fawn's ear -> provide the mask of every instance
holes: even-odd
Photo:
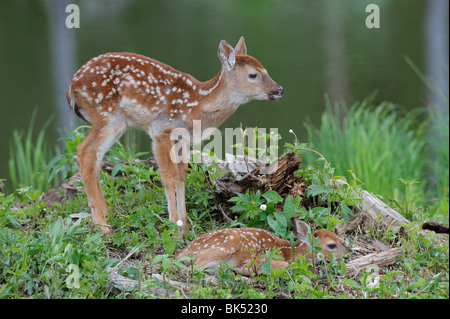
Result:
[[[230,71],[233,67],[234,66],[236,61],[235,56],[235,49],[224,40],[221,40],[219,46],[218,51],[218,55],[219,59],[221,62],[223,67],[226,71]]]
[[[241,36],[236,46],[235,47],[235,54],[238,55],[247,55],[247,50],[244,37],[242,36]]]
[[[293,226],[293,232],[298,239],[302,242],[309,245],[309,241],[308,234],[310,231],[309,225],[302,221],[296,218],[291,218],[292,228]]]

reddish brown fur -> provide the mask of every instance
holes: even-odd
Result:
[[[238,66],[251,65],[259,69],[264,69],[264,68],[260,62],[254,58],[250,56],[246,55],[241,55],[243,56],[237,56],[236,59],[236,65]]]

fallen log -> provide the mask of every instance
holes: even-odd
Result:
[[[388,245],[385,243],[377,239],[371,238],[367,236],[360,234],[358,234],[356,239],[351,248],[354,251],[359,254],[364,255],[368,255],[368,254],[376,252],[377,253],[381,251],[385,251],[389,249]]]
[[[441,223],[434,222],[428,221],[430,222],[424,222],[422,225],[422,229],[425,230],[430,230],[440,234],[449,234],[449,226],[446,225]]]
[[[387,266],[395,263],[398,256],[402,255],[403,249],[401,248],[392,248],[381,252],[369,254],[350,261],[346,263],[346,273],[350,276],[354,276],[358,275],[361,270],[367,268],[372,265],[375,265],[379,267]]]
[[[133,289],[136,287],[141,287],[141,292],[146,294],[150,294],[155,296],[158,298],[176,298],[175,290],[189,291],[195,288],[195,285],[190,284],[168,279],[162,275],[154,273],[150,274],[150,278],[155,279],[166,284],[168,288],[158,287],[147,287],[147,283],[133,279],[128,278],[123,276],[119,274],[117,268],[108,267],[104,270],[109,273],[108,278],[113,285],[117,287],[117,286],[123,289]]]
[[[263,174],[262,171],[267,171],[267,163],[246,159],[238,159],[227,153],[227,162],[220,161],[218,165],[220,171],[229,170],[228,173],[217,178],[215,182],[215,187],[221,191],[218,195],[218,202],[225,206],[230,205],[227,201],[238,193],[244,193],[248,190],[255,192],[259,190],[263,193],[269,190],[274,190],[284,198],[290,195],[299,196],[303,197],[307,187],[302,178],[294,174],[300,167],[302,159],[293,152],[289,152],[279,158],[271,174]],[[349,232],[357,227],[364,228],[371,224],[379,223],[383,226],[392,228],[398,230],[402,225],[407,225],[411,222],[389,206],[384,203],[374,195],[362,189],[359,195],[362,197],[363,201],[354,206],[355,216],[358,219],[352,221],[348,224],[339,224],[337,231],[342,234]],[[332,181],[334,185],[342,186],[349,183],[344,179],[338,179]],[[207,156],[201,157],[208,162]],[[358,216],[358,212],[363,214]]]
[[[354,206],[355,213],[361,213],[366,216],[370,220],[386,227],[390,227],[392,229],[397,230],[404,225],[408,225],[410,221],[386,204],[374,195],[364,190],[362,190],[359,195],[363,199],[362,202],[358,203]],[[332,181],[333,184],[342,186],[343,185],[348,184],[344,177],[344,179],[337,179]]]
[[[237,193],[244,193],[248,190],[255,192],[259,190],[263,193],[269,190],[274,190],[284,198],[290,195],[298,195],[303,196],[306,186],[302,179],[294,174],[300,167],[302,159],[293,152],[289,152],[281,157],[274,163],[270,166],[266,163],[245,158],[240,159],[228,154],[226,162],[219,162],[219,170],[224,171],[228,170],[230,172],[218,177],[215,181],[215,187],[221,191],[218,195],[219,202],[226,204],[231,197],[236,196]],[[265,174],[268,170],[271,174]]]
[[[140,291],[145,294],[149,294],[153,295],[158,298],[177,298],[173,290],[160,287],[147,287],[146,283],[144,282],[139,283],[139,281],[125,277],[119,274],[117,270],[113,270],[113,269],[109,267],[105,270],[109,273],[108,278],[113,285],[117,287],[118,286],[121,290],[133,289],[140,286],[141,287]],[[170,285],[170,281],[168,284]]]

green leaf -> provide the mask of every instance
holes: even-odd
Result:
[[[312,197],[316,196],[320,194],[326,194],[330,192],[332,188],[328,187],[324,187],[320,185],[313,184],[309,186],[308,185],[307,192],[308,197]]]
[[[285,215],[279,212],[274,212],[275,218],[276,216],[277,221],[281,228],[282,227],[285,231],[287,227],[287,222],[286,217]]]
[[[164,271],[166,271],[170,269],[172,265],[172,263],[170,259],[168,258],[164,258],[162,261],[162,266]]]
[[[271,259],[269,258],[267,258],[265,262],[262,264],[261,268],[261,272],[266,275],[270,274],[271,266]]]
[[[161,234],[163,242],[164,249],[165,251],[168,255],[172,255],[175,249],[175,242],[172,237],[172,235],[171,237],[172,231],[168,229],[169,230],[167,230]]]
[[[178,268],[183,268],[181,269],[189,270],[189,267],[184,264],[179,260],[175,260],[174,263]]]
[[[349,285],[355,288],[360,288],[359,284],[355,281],[354,280],[348,279],[343,278],[342,280]]]
[[[278,259],[284,259],[281,255],[275,254],[282,248],[280,247],[274,247],[276,248],[267,251],[264,255],[265,258],[266,256],[266,260],[261,266],[261,270],[263,274],[269,275],[271,270],[271,261],[273,258]]]
[[[278,223],[274,220],[273,216],[267,216],[267,218],[266,218],[269,225],[277,234],[280,229]]]
[[[363,199],[356,194],[356,192],[350,191],[347,195],[345,199],[345,204],[348,206],[353,206],[358,203],[362,201]]]
[[[163,257],[167,257],[167,255],[160,254],[162,255],[157,255],[152,259],[151,264],[154,265],[158,264],[162,259]]]
[[[122,170],[124,169],[124,165],[120,163],[118,164],[116,164],[112,170],[111,172],[111,176],[113,177],[117,176],[115,175],[120,171],[118,170]]]
[[[240,199],[240,197],[236,196],[232,197],[227,201],[232,202],[238,202]]]
[[[268,202],[274,202],[276,203],[281,201],[284,199],[275,191],[271,190],[269,191],[268,191],[262,195]]]
[[[294,203],[293,196],[291,195],[286,198],[286,200],[284,206],[284,214],[287,221],[290,226],[290,218],[295,217],[297,212],[301,212],[299,206],[301,201],[301,197],[299,196],[296,197],[295,202]]]
[[[411,185],[420,183],[420,181],[418,181],[415,179],[410,180],[406,180],[402,178],[397,178],[407,187]]]
[[[274,212],[274,217],[276,217],[276,221],[272,216],[267,216],[267,221],[270,227],[277,233],[283,237],[287,236],[286,235],[287,229],[287,222],[286,218],[283,214],[278,212]]]
[[[354,215],[352,211],[347,205],[343,204],[341,204],[341,215],[344,219],[347,224],[349,221],[349,215]]]

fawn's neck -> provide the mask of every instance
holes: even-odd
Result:
[[[225,71],[221,70],[215,77],[205,82],[201,83],[201,87],[198,91],[199,95],[199,105],[196,113],[191,120],[201,120],[202,129],[210,127],[217,127],[220,125],[234,113],[239,105],[248,102],[238,98],[238,94],[229,83]]]
[[[277,242],[277,246],[281,248],[277,254],[282,255],[284,259],[288,262],[293,262],[293,258],[292,251],[293,253],[291,242],[280,238]],[[308,254],[309,246],[303,242],[299,241],[294,242],[295,255],[295,259],[297,259],[299,255],[306,255]]]

